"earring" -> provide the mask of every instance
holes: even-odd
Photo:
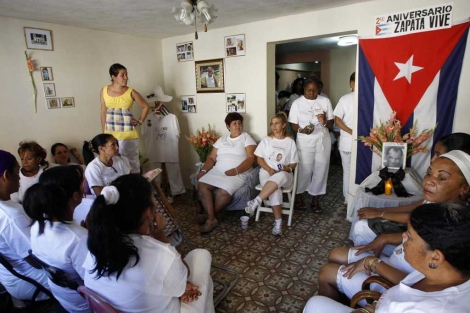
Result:
[[[436,264],[435,264],[431,262],[428,264],[429,268],[433,269],[437,269],[437,268]]]

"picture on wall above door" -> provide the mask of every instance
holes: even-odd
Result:
[[[53,83],[44,83],[43,85],[44,89],[45,97],[55,97],[56,95],[55,84]]]
[[[48,50],[52,51],[54,50],[53,45],[52,32],[51,30],[32,28],[28,27],[24,27],[24,32],[26,44],[28,49],[44,50]]]
[[[226,36],[224,39],[225,55],[227,57],[244,56],[246,51],[245,41],[245,37],[244,33],[239,35]]]
[[[196,82],[196,89],[198,93],[209,92],[224,92],[224,66],[223,59],[216,59],[212,60],[197,61],[195,62]]]
[[[42,81],[52,81],[54,80],[53,77],[52,67],[40,67],[40,70]]]
[[[246,113],[246,96],[243,92],[243,94],[239,93],[241,94],[226,94],[226,103],[227,113],[235,112],[242,113]]]
[[[181,96],[181,108],[183,113],[197,113],[196,101],[196,97],[194,96]]]
[[[176,44],[177,59],[179,62],[186,61],[191,61],[194,59],[193,50],[193,42],[188,42],[184,43],[180,43]]]

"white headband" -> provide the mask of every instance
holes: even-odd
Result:
[[[470,184],[470,155],[460,150],[453,150],[449,152],[440,156],[440,157],[444,157],[450,159],[458,166],[465,178],[468,184]]]
[[[101,194],[102,195],[103,195],[105,199],[106,204],[109,205],[116,204],[118,201],[120,196],[119,192],[115,186],[106,186],[102,189]]]

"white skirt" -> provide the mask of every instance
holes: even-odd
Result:
[[[231,195],[232,195],[240,188],[245,184],[245,174],[240,174],[236,176],[228,176],[220,172],[214,167],[203,176],[200,178],[199,182],[200,182],[219,188],[224,190]]]

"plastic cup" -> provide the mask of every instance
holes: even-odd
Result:
[[[242,230],[246,230],[248,227],[248,223],[249,217],[247,216],[243,216],[239,219],[241,220],[241,224]]]

